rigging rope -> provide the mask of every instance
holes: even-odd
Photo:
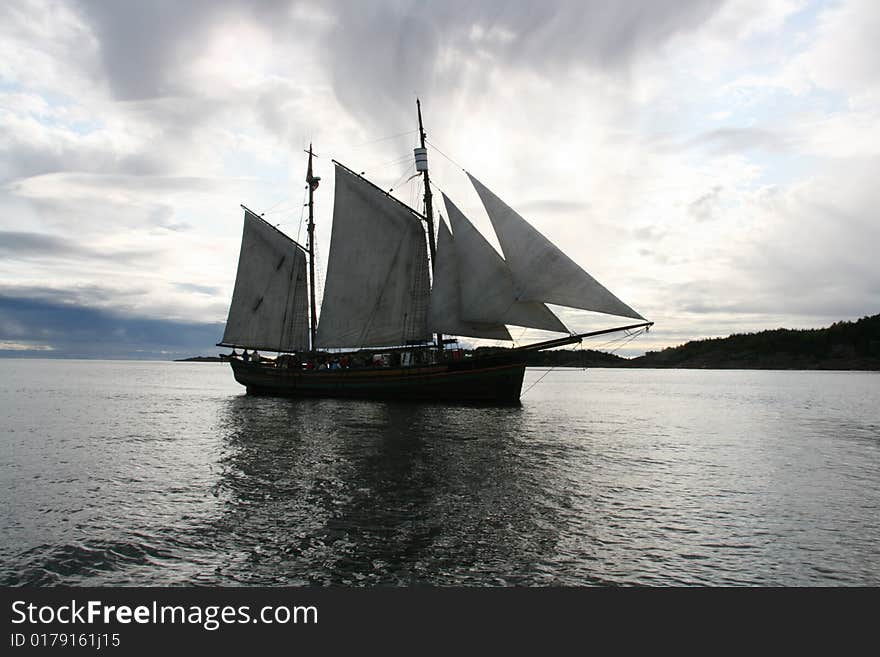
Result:
[[[262,212],[260,216],[265,214],[270,213],[279,205],[289,200],[289,197],[285,196],[278,201],[274,204],[270,206]],[[274,211],[279,213],[279,209]]]
[[[303,199],[301,205],[301,210],[299,224],[297,232],[297,242],[300,243],[300,237],[302,229],[304,216],[304,212],[306,205],[306,200],[308,192],[308,184],[304,189],[303,195]]]
[[[608,346],[618,342],[622,342],[610,352],[612,354],[620,349],[635,338],[642,334],[647,332],[647,329],[639,329],[633,333],[626,332],[623,336],[608,341],[598,346],[595,350],[600,350]]]
[[[607,353],[613,354],[617,351],[640,335],[647,332],[647,329],[643,328],[637,330],[632,333],[627,332],[625,336],[614,341],[616,341],[623,339],[625,340],[613,350]],[[546,377],[551,372],[555,370],[558,366],[553,366],[545,372],[541,377],[534,382],[524,391],[520,395],[521,398]]]
[[[414,157],[409,153],[393,160],[380,163],[372,164],[364,168],[363,171],[372,173],[379,169],[383,169],[394,165],[402,164]]]
[[[419,131],[416,129],[396,134],[379,138],[360,143],[350,147],[353,148],[358,148],[375,143],[392,139],[408,135]]]
[[[548,370],[537,380],[528,387],[525,391],[521,393],[520,397],[523,397],[527,393],[542,380],[551,372],[557,367],[555,365]]]
[[[426,143],[431,145],[439,154],[445,158],[454,165],[459,168],[466,173],[468,172],[463,166],[449,156],[444,153],[437,145],[430,141],[426,139]]]
[[[397,186],[403,182],[405,178],[409,175],[410,171],[414,168],[415,164],[413,163],[407,167],[402,176],[389,188],[388,193],[391,193]]]

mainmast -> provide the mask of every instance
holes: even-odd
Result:
[[[420,101],[417,97],[417,109],[419,125],[420,141],[421,147],[414,150],[417,172],[422,171],[424,180],[424,212],[427,222],[432,272],[434,271],[436,259],[436,251],[434,231],[434,224],[432,206],[432,195],[429,176],[426,143],[426,135],[423,126],[420,103]],[[443,340],[441,332],[436,334],[438,348],[443,350]]]
[[[306,180],[309,191],[308,206],[309,210],[308,231],[309,268],[310,325],[310,344],[311,350],[315,350],[317,321],[316,310],[315,275],[315,250],[313,200],[313,194],[319,183],[320,177],[313,176],[312,160],[313,154],[311,142],[308,152],[309,156]]]

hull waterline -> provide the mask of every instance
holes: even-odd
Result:
[[[250,363],[236,360],[230,361],[236,381],[245,386],[248,394],[296,397],[360,398],[394,400],[427,400],[507,404],[519,403],[525,368],[524,354],[499,358],[483,358],[408,367],[387,367],[308,371],[300,369],[280,368],[268,363]]]

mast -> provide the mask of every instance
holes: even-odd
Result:
[[[426,136],[423,126],[420,103],[420,101],[417,97],[417,109],[419,125],[420,141],[421,148],[416,150],[415,154],[416,158],[416,169],[422,171],[424,180],[424,199],[425,215],[427,223],[428,231],[432,273],[433,273],[436,261],[436,251],[434,231],[434,224],[432,206],[432,195],[430,183],[427,159]],[[443,339],[441,333],[437,333],[436,337],[438,348],[443,350]]]
[[[308,206],[309,210],[308,227],[309,271],[310,325],[310,347],[314,352],[316,341],[316,327],[317,323],[316,308],[315,277],[315,253],[313,199],[313,194],[319,183],[321,177],[314,177],[312,167],[313,153],[311,142],[308,151],[309,157],[307,174],[306,179],[309,191]]]

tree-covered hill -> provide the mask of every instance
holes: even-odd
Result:
[[[587,349],[563,349],[529,352],[527,364],[534,367],[611,367],[743,369],[811,369],[880,370],[880,314],[852,322],[840,321],[826,328],[801,330],[779,329],[747,334],[735,334],[725,338],[696,340],[631,359],[604,352]],[[502,347],[480,347],[468,353],[475,355],[507,351]],[[195,357],[184,360],[197,361],[217,361],[219,357]]]
[[[770,330],[749,334],[735,334],[728,337],[693,341],[626,361],[624,366],[668,368],[827,369],[880,370],[880,314],[852,322],[840,321],[826,328],[801,330],[783,329]]]

